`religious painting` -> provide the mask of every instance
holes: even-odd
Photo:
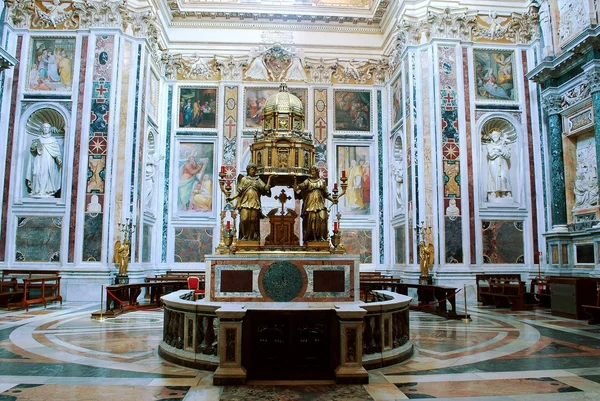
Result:
[[[25,129],[25,142],[23,146],[24,162],[24,187],[23,196],[30,199],[37,199],[48,200],[60,198],[62,193],[63,181],[64,148],[66,127],[65,126],[65,118],[58,110],[51,108],[43,108],[35,111],[28,117]]]
[[[371,190],[370,149],[366,146],[337,146],[337,160],[336,183],[342,183],[341,177],[347,177],[347,183],[346,194],[339,201],[339,210],[344,215],[365,215],[370,214]]]
[[[175,228],[174,247],[174,263],[196,263],[205,261],[205,255],[212,253],[213,245],[213,228],[181,227],[183,228]]]
[[[214,144],[206,142],[181,142],[178,149],[177,172],[178,179],[177,184],[177,211],[181,214],[193,215],[212,214],[214,209],[213,205],[214,191]]]
[[[475,99],[479,102],[517,102],[517,93],[513,73],[515,70],[515,56],[513,51],[487,50],[474,50],[476,89]]]
[[[342,243],[349,255],[358,255],[360,259],[360,263],[373,263],[373,250],[372,252],[373,245],[372,230],[366,229],[341,229]]]
[[[61,217],[53,217],[35,216],[25,217],[19,216],[15,238],[15,262],[60,262],[61,235],[63,224]]]
[[[335,90],[334,95],[335,107],[334,112],[335,130],[341,132],[371,132],[371,122],[372,118],[371,111],[371,91],[347,90]]]
[[[159,96],[159,86],[160,82],[157,76],[154,71],[150,70],[148,81],[147,96],[147,113],[152,119],[156,121],[158,116]]]
[[[249,129],[262,128],[263,122],[263,110],[267,100],[271,96],[276,94],[279,92],[279,88],[246,88],[244,97],[245,111],[244,128]],[[288,88],[289,93],[299,98],[303,106],[305,114],[305,129],[307,125],[306,117],[308,113],[306,108],[308,95],[307,89],[297,88]]]
[[[523,221],[482,221],[483,264],[524,264],[524,246]]]
[[[53,37],[46,37],[44,38],[32,38],[29,51],[27,71],[27,78],[24,91],[31,93],[50,93],[63,94],[72,92],[73,76],[73,66],[76,42],[75,38]]]
[[[392,126],[396,126],[402,119],[403,115],[402,100],[402,81],[400,76],[391,86],[391,97],[392,111],[391,109],[392,114],[391,118]]]
[[[216,115],[217,109],[217,88],[181,87],[179,92],[178,113],[178,128],[197,129],[215,129],[217,119]]]

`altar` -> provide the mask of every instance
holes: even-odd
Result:
[[[288,92],[283,83],[279,93],[266,99],[262,132],[256,132],[250,148],[252,161],[246,166],[247,176],[239,175],[235,185],[221,169],[219,184],[225,201],[221,216],[220,242],[213,255],[206,255],[205,298],[196,301],[190,292],[182,291],[163,297],[165,320],[163,339],[158,351],[163,358],[186,366],[214,370],[213,383],[217,385],[242,384],[248,379],[272,380],[327,379],[341,383],[368,384],[368,368],[386,366],[408,358],[412,353],[408,325],[409,297],[385,291],[376,292],[374,301],[367,304],[359,300],[359,257],[348,255],[341,241],[341,214],[337,210],[338,200],[346,194],[347,178],[343,170],[339,182],[330,186],[315,161],[315,150],[310,133],[304,131],[304,114],[300,100]],[[262,210],[261,197],[271,197],[271,183],[288,187],[302,205],[300,213],[285,207],[285,201],[292,198],[284,189],[276,198],[282,205],[266,214]],[[270,233],[261,236],[260,219],[269,217]],[[301,232],[295,233],[296,219],[300,219]]]

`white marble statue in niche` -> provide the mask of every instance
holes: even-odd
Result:
[[[29,149],[29,158],[26,169],[25,182],[29,195],[34,198],[55,197],[60,196],[60,192],[62,184],[62,178],[63,156],[62,146],[56,138],[63,133],[62,129],[46,121],[40,123],[39,119],[44,117],[42,112],[31,117],[27,125],[28,133],[36,137],[31,142]]]
[[[149,208],[153,208],[153,203],[155,187],[155,179],[159,166],[159,162],[165,157],[154,152],[147,155],[147,161],[145,167],[145,205]]]
[[[549,0],[542,0],[540,6],[538,13],[539,16],[540,28],[542,36],[542,40],[543,52],[542,50],[543,57],[549,57],[554,55],[553,42],[551,19],[551,13],[550,9]]]
[[[486,201],[491,202],[501,202],[513,199],[512,164],[512,145],[516,140],[516,132],[510,123],[503,119],[491,119],[484,127],[482,139],[487,170],[487,182],[485,183]]]
[[[391,165],[392,170],[394,179],[394,184],[395,204],[399,214],[404,215],[403,185],[404,181],[404,172],[401,163],[395,163]]]
[[[580,210],[590,208],[598,205],[598,180],[596,162],[596,152],[593,146],[593,141],[589,141],[588,145],[577,150],[577,164],[573,191],[575,198],[575,204],[572,210]]]

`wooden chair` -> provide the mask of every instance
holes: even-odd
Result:
[[[188,287],[189,290],[194,290],[193,299],[196,300],[201,296],[203,297],[205,293],[205,290],[200,288],[200,286],[201,280],[197,277],[193,276],[189,276],[187,279]]]

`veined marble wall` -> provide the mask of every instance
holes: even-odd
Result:
[[[575,36],[572,1],[549,1],[549,34],[540,38],[536,23],[546,24],[533,8],[527,13],[508,15],[459,10],[431,10],[427,19],[401,19],[384,54],[377,58],[315,57],[310,47],[267,40],[259,46],[238,45],[235,55],[159,50],[157,28],[146,13],[123,22],[120,12],[112,8],[115,20],[102,13],[103,26],[58,24],[55,30],[25,14],[24,2],[15,2],[8,14],[14,28],[37,29],[9,32],[22,61],[13,71],[11,111],[2,120],[8,131],[2,213],[1,263],[12,267],[47,258],[28,245],[33,236],[18,225],[23,221],[36,222],[42,233],[57,235],[49,262],[68,270],[87,269],[99,272],[99,280],[107,280],[115,270],[112,260],[114,242],[121,237],[119,222],[132,218],[131,278],[138,280],[155,270],[170,267],[203,267],[204,257],[219,244],[222,196],[218,188],[218,173],[223,166],[226,179],[234,181],[239,173],[244,174],[254,130],[260,127],[259,113],[262,94],[272,93],[283,79],[305,104],[306,128],[312,133],[317,151],[317,164],[330,186],[339,181],[342,169],[360,178],[341,206],[343,239],[349,252],[360,256],[364,267],[396,267],[409,278],[418,275],[418,243],[414,228],[422,222],[431,227],[435,247],[436,275],[441,278],[493,268],[526,272],[534,270],[538,248],[546,253],[542,228],[571,223],[575,195],[555,207],[554,154],[560,135],[551,143],[544,135],[559,123],[576,138],[592,129],[594,104],[580,108],[568,96],[592,99],[592,95],[575,94],[574,76],[566,78],[553,93],[568,104],[559,107],[560,119],[539,123],[545,111],[538,100],[537,86],[524,75],[545,57],[566,50]],[[64,134],[54,134],[63,149],[61,191],[45,200],[29,196],[26,184],[27,160],[34,137],[26,130],[30,115],[46,108],[64,120]],[[49,49],[63,48],[71,63],[71,83],[38,79],[32,65],[42,44]],[[566,171],[573,184],[578,181],[576,167]],[[290,201],[285,207],[298,209],[298,202]],[[545,182],[539,177],[538,170],[547,173]],[[496,252],[497,248],[511,248],[509,253]],[[572,166],[583,165],[576,156]],[[590,22],[597,17],[588,10]],[[584,68],[596,70],[593,62]]]

